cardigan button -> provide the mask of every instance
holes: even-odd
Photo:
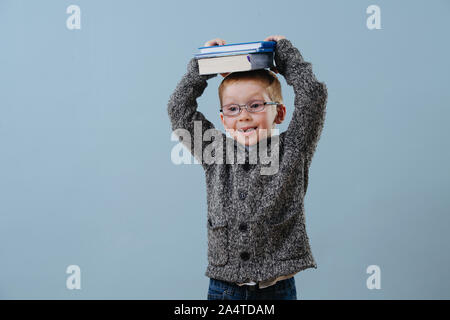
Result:
[[[245,199],[247,195],[245,191],[241,190],[238,192],[239,198],[241,200],[245,200]]]
[[[241,252],[240,255],[241,259],[245,261],[249,259],[250,258],[250,254],[249,253],[244,251],[245,252]]]
[[[247,229],[247,224],[245,223],[241,223],[239,226],[239,230],[242,231],[246,231]]]

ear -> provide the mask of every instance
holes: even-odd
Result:
[[[223,114],[221,112],[220,115],[221,121],[224,127],[225,127]]]
[[[279,124],[280,124],[284,121],[286,114],[286,108],[284,104],[279,104],[277,107],[277,114],[274,120],[274,123]]]

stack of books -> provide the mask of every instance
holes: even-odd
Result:
[[[200,47],[200,53],[194,55],[198,61],[200,75],[223,73],[227,73],[260,69],[273,67],[274,51],[276,42],[272,41],[259,41],[255,42],[251,42],[230,44],[216,46]]]

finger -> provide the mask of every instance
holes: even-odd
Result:
[[[215,39],[210,40],[206,42],[204,46],[210,46],[221,45],[225,44],[225,40],[219,38],[215,38]]]
[[[274,41],[276,42],[282,39],[285,39],[285,37],[281,35],[273,35],[268,37],[263,41]]]
[[[203,45],[206,46],[212,46],[216,45],[216,39],[213,39],[208,41]]]
[[[204,46],[213,46],[215,42],[214,38],[213,40],[208,40],[210,41],[205,42]]]
[[[217,41],[217,45],[225,45],[226,44],[225,40],[218,38]]]
[[[268,39],[265,41],[277,41],[277,35],[272,35],[270,36],[269,36],[265,39]]]

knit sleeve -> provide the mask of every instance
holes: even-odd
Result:
[[[294,156],[298,156],[298,152],[305,152],[308,159],[311,159],[314,153],[323,128],[325,117],[325,111],[327,100],[327,89],[325,84],[317,80],[313,72],[311,63],[305,62],[298,49],[293,46],[289,40],[285,39],[281,39],[276,43],[275,58],[276,66],[279,72],[285,77],[287,84],[293,87],[295,95],[294,108],[292,119],[285,134],[285,150]]]
[[[217,75],[210,75],[200,75],[197,60],[193,57],[188,64],[187,71],[180,81],[170,97],[167,108],[168,113],[171,123],[172,129],[177,135],[182,143],[201,164],[206,167],[202,160],[203,151],[209,141],[202,141],[206,130],[214,129],[214,126],[201,112],[197,111],[198,106],[197,102],[197,98],[201,96],[207,86],[207,80]],[[188,131],[190,139],[181,138],[177,132],[180,128]]]

